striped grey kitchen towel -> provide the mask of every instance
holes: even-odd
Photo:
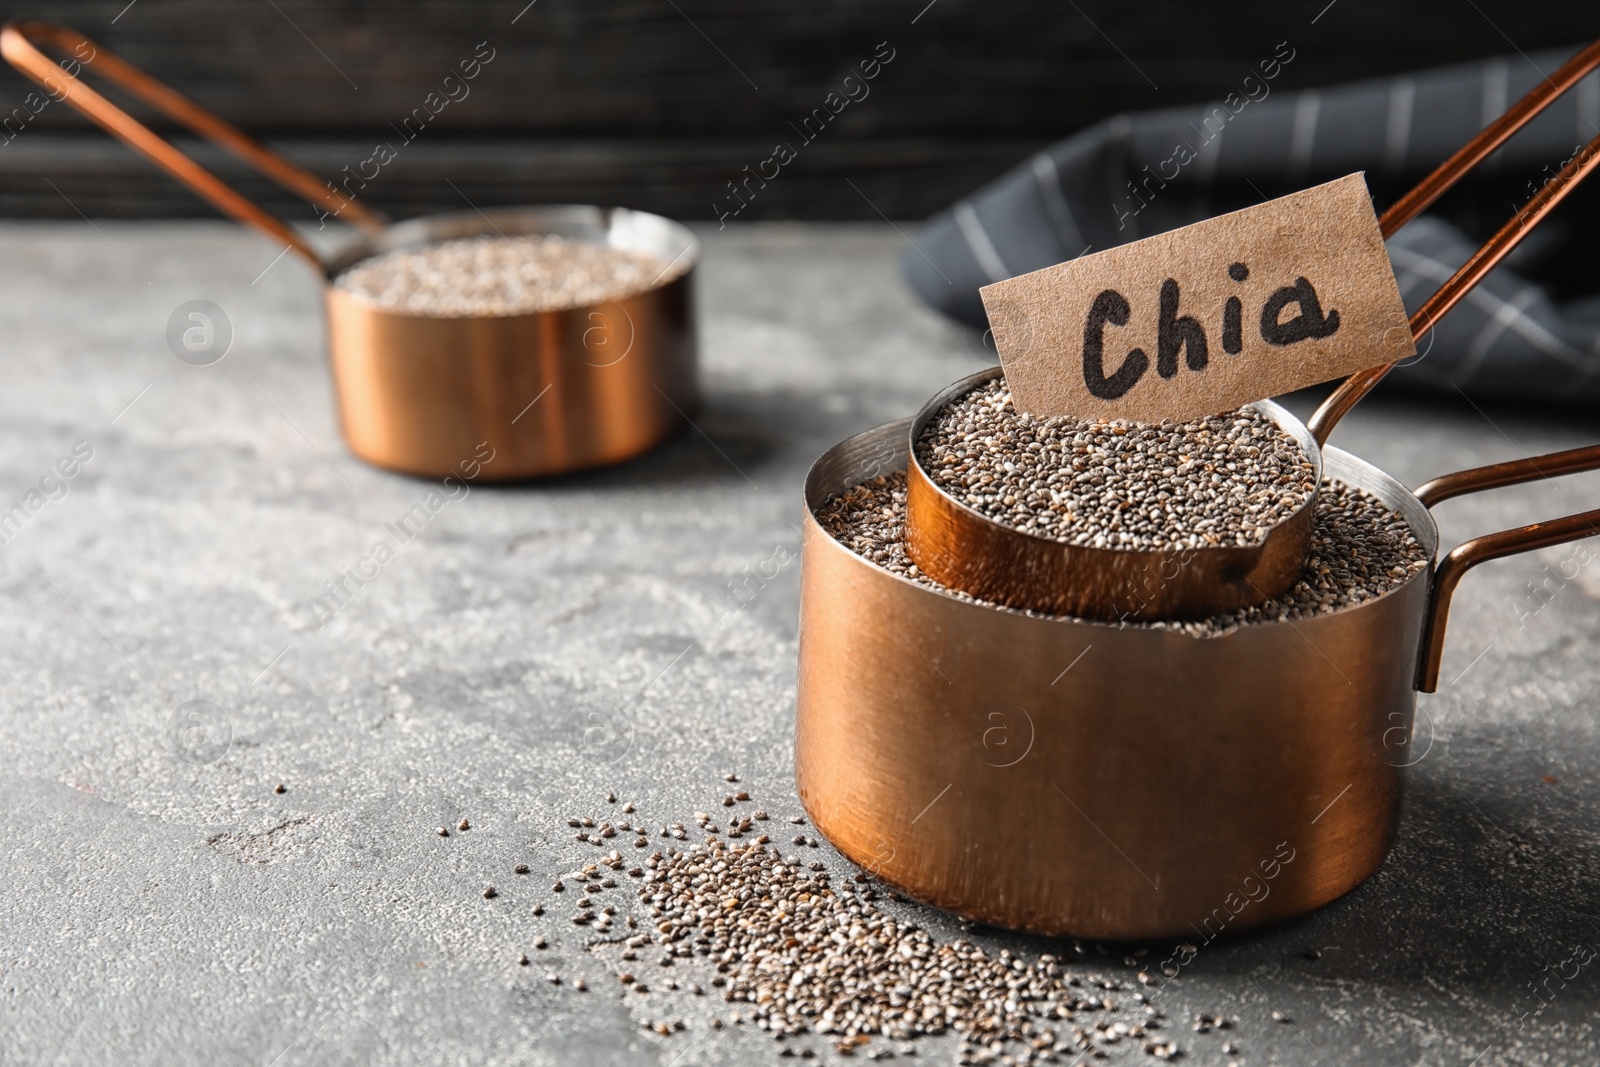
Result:
[[[979,286],[1184,225],[1363,169],[1380,211],[1569,57],[1573,50],[1521,55],[1332,88],[1287,92],[1281,86],[1295,56],[1285,44],[1215,103],[1110,118],[1039,153],[931,220],[904,255],[903,268],[913,289],[937,309],[979,328],[985,324]],[[1417,347],[1420,354],[1390,376],[1390,382],[1419,389],[1463,390],[1473,396],[1587,402],[1600,395],[1600,179],[1575,193]],[[1389,254],[1408,308],[1414,311],[1487,237],[1600,131],[1599,71],[1558,101],[1431,210],[1389,240]]]

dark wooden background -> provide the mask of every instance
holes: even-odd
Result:
[[[1515,0],[1334,0],[1239,0],[1226,4],[1173,0],[934,0],[560,0],[231,0],[42,0],[29,7],[8,4],[9,17],[44,17],[72,25],[324,175],[364,159],[482,41],[497,51],[466,99],[449,105],[362,194],[395,217],[479,205],[571,201],[626,204],[685,218],[711,218],[728,181],[767,155],[882,40],[897,51],[862,103],[852,104],[739,217],[832,219],[924,216],[1005,169],[1027,152],[1119,110],[1168,106],[1220,97],[1285,39],[1298,51],[1277,88],[1309,86],[1600,37],[1600,4]],[[61,106],[52,104],[0,148],[0,215],[54,217],[208,215],[209,208]],[[211,152],[199,153],[233,181],[293,219],[311,212]],[[30,86],[7,69],[0,76],[0,116],[20,104]]]

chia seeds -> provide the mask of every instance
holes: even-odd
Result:
[[[767,844],[733,845],[709,836],[704,845],[651,853],[635,896],[644,931],[618,939],[617,980],[634,995],[649,995],[652,987],[625,968],[653,943],[661,967],[693,969],[689,977],[662,981],[660,990],[706,996],[701,971],[709,972],[709,984],[732,1008],[727,1021],[768,1032],[778,1041],[806,1033],[829,1035],[837,1051],[879,1058],[889,1052],[886,1044],[867,1050],[874,1037],[898,1043],[951,1032],[959,1036],[958,1063],[1067,1062],[1123,1044],[1162,1060],[1179,1054],[1178,1045],[1162,1035],[1163,1015],[1122,979],[1068,967],[1054,954],[1025,957],[1004,948],[994,955],[965,939],[945,942],[880,907],[881,889],[866,872],[836,883],[820,862],[787,856]],[[618,862],[612,855],[576,874],[592,890],[601,870]],[[653,1019],[643,1023],[664,1037],[684,1027],[681,1020],[662,1028]],[[916,1046],[902,1044],[900,1055],[914,1055]],[[709,1025],[722,1030],[723,1018],[714,1016]],[[795,1050],[810,1059],[814,1050]]]
[[[1238,612],[1199,620],[1124,622],[1119,625],[1176,630],[1197,637],[1221,636],[1239,626],[1263,622],[1296,620],[1337,610],[1378,597],[1398,587],[1429,562],[1404,519],[1369,492],[1333,479],[1325,479],[1317,504],[1307,563],[1299,581],[1282,597]],[[816,512],[819,523],[842,545],[883,569],[975,603],[987,603],[936,582],[918,569],[905,552],[906,473],[899,472],[874,479],[831,498]]]
[[[917,444],[917,457],[934,482],[950,495],[994,521],[1031,534],[1085,547],[1157,550],[1260,544],[1269,530],[1305,506],[1315,487],[1314,468],[1298,441],[1262,413],[1249,408],[1179,424],[1032,416],[1015,411],[1004,378],[990,381],[951,402],[927,424]]]
[[[688,267],[681,263],[670,264],[649,254],[555,236],[479,236],[384,252],[361,261],[338,276],[334,285],[386,310],[426,316],[500,315],[526,314],[587,306],[621,299],[650,289],[682,274]]]

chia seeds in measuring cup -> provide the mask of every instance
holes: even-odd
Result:
[[[985,383],[949,403],[925,428],[917,444],[919,461],[937,486],[985,517],[1020,531],[1084,547],[1141,550],[1259,545],[1270,529],[1303,508],[1316,488],[1314,466],[1299,443],[1262,412],[1249,408],[1177,424],[1035,416],[1015,411],[1004,377]]]

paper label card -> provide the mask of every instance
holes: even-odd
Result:
[[[1181,422],[1402,359],[1415,353],[1406,314],[1363,175],[1358,173],[1284,197],[985,287],[980,290],[1016,409],[1033,414]]]

